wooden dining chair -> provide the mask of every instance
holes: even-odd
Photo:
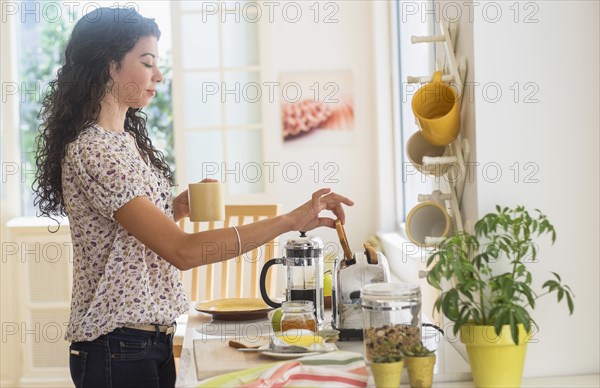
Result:
[[[259,282],[260,271],[265,262],[276,256],[278,252],[276,238],[261,246],[232,259],[223,262],[201,266],[182,272],[182,281],[187,294],[190,301],[203,301],[230,298],[255,298],[260,297]],[[281,207],[277,204],[267,204],[263,205],[225,205],[225,220],[212,222],[191,222],[187,217],[179,221],[179,227],[187,232],[197,232],[225,227],[239,226],[255,222],[260,220],[277,216]],[[277,291],[277,276],[276,267],[272,267],[267,275],[266,286],[269,295],[274,295]],[[179,326],[174,341],[174,352],[176,357],[180,355],[182,342],[181,334],[185,329]],[[184,322],[185,317],[177,321]]]
[[[271,240],[265,244],[235,258],[222,262],[194,268],[182,273],[184,284],[190,300],[195,301],[219,299],[234,297],[239,298],[244,297],[259,298],[259,289],[258,282],[260,269],[265,262],[275,256],[276,252],[275,240]],[[225,205],[225,220],[221,222],[191,222],[186,217],[178,223],[182,229],[191,232],[198,232],[223,227],[239,226],[276,216],[279,212],[279,205],[275,204],[265,205]],[[270,270],[267,279],[267,291],[274,292],[275,283]]]

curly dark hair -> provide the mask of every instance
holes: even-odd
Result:
[[[120,64],[125,56],[136,44],[140,38],[151,36],[160,39],[160,31],[154,19],[144,18],[132,8],[98,8],[83,16],[75,25],[65,50],[62,66],[57,73],[57,78],[49,83],[49,92],[44,99],[39,116],[41,123],[36,141],[36,159],[37,173],[32,187],[36,195],[34,205],[40,208],[40,216],[66,215],[62,186],[61,164],[68,144],[75,140],[84,129],[95,123],[98,119],[101,107],[101,102],[108,92],[106,85],[111,81],[109,66],[111,62]],[[139,108],[128,108],[124,125],[125,130],[133,135],[140,150],[162,173],[173,185],[173,174],[165,160],[163,153],[154,148],[146,128],[146,114]]]

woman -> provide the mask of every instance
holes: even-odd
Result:
[[[352,201],[326,189],[316,191],[308,202],[287,214],[248,225],[189,234],[178,228],[176,221],[189,215],[186,190],[173,199],[169,195],[172,175],[161,153],[153,147],[147,135],[145,117],[141,111],[155,95],[155,85],[164,79],[157,66],[159,30],[153,19],[144,18],[132,9],[98,8],[77,22],[66,48],[64,62],[43,103],[41,132],[38,141],[36,188],[36,204],[44,215],[66,214],[69,218],[74,254],[72,305],[66,339],[71,341],[70,354],[71,375],[76,386],[166,387],[175,385],[175,370],[172,352],[172,322],[189,308],[177,271],[232,258],[246,247],[261,245],[283,233],[295,230],[310,230],[320,226],[334,227],[334,219],[318,217],[321,210],[330,210],[343,221],[345,215],[341,204],[352,205]],[[207,256],[202,247],[222,247],[221,251]]]

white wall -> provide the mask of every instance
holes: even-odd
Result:
[[[353,131],[335,136],[309,138],[283,143],[280,134],[281,125],[278,103],[269,104],[265,119],[266,126],[265,161],[284,164],[294,162],[302,167],[302,179],[296,184],[278,174],[268,190],[268,200],[282,203],[284,211],[288,211],[309,199],[311,193],[320,187],[329,187],[353,199],[357,205],[347,209],[347,232],[352,250],[361,250],[363,241],[370,235],[375,233],[376,217],[374,210],[376,201],[374,146],[376,139],[373,111],[373,62],[371,17],[372,7],[368,1],[352,2],[333,2],[337,8],[325,8],[324,3],[320,3],[320,14],[315,24],[314,2],[295,2],[302,6],[302,16],[297,23],[287,22],[278,13],[272,23],[264,23],[261,35],[264,67],[263,82],[278,82],[280,74],[298,72],[303,73],[327,71],[351,71],[353,79],[355,118],[355,127]],[[321,228],[311,232],[327,242],[339,242],[334,230]],[[325,177],[332,169],[325,170],[323,166],[332,161],[339,169],[333,176],[339,183],[325,183]],[[310,168],[317,161],[321,165],[318,180]],[[331,23],[323,22],[327,14],[338,21]],[[284,242],[290,236],[283,236],[279,241]]]
[[[599,312],[598,296],[599,292],[599,145],[599,3],[595,1],[540,1],[527,3],[531,8],[523,9],[525,3],[519,3],[520,11],[518,22],[514,20],[513,2],[494,2],[502,7],[502,16],[498,22],[491,22],[495,17],[490,7],[487,20],[481,15],[487,1],[475,8],[475,19],[473,25],[474,51],[474,80],[482,85],[476,89],[476,140],[477,160],[482,166],[489,165],[488,170],[479,169],[477,173],[477,202],[467,206],[478,206],[480,215],[490,211],[495,204],[510,205],[522,204],[529,208],[538,208],[546,213],[557,229],[557,242],[553,247],[543,240],[539,253],[540,262],[534,265],[534,278],[540,286],[550,270],[558,272],[576,293],[575,314],[569,317],[566,307],[556,305],[554,296],[543,300],[533,314],[541,329],[536,335],[538,342],[528,348],[525,372],[528,376],[598,373],[600,364],[599,351],[600,347],[598,326]],[[483,85],[499,84],[503,96],[495,103],[491,87],[487,96]],[[537,88],[536,103],[524,103],[525,97],[536,89],[523,87],[528,81]],[[516,101],[511,85],[520,84],[520,94]],[[534,12],[535,23],[523,23],[524,17]],[[519,162],[519,177],[515,178],[515,164]],[[496,178],[495,171],[501,171],[503,176]]]

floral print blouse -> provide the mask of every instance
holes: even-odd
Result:
[[[178,316],[187,311],[188,305],[178,269],[149,249],[125,230],[113,217],[114,212],[134,198],[144,196],[173,219],[173,213],[169,183],[157,168],[143,160],[131,133],[108,131],[96,125],[84,130],[67,148],[62,163],[62,181],[64,201],[70,224],[74,256],[72,297],[70,319],[65,338],[69,341],[91,341],[120,327],[143,324],[172,324]]]

